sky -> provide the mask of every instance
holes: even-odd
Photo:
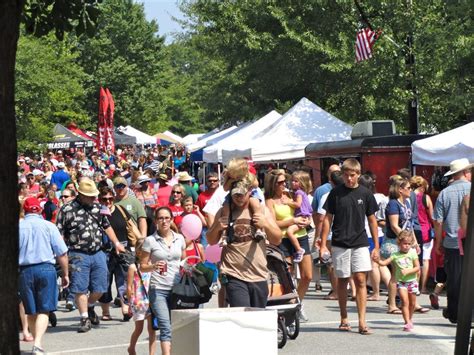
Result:
[[[159,27],[159,35],[166,35],[166,43],[170,43],[172,40],[171,32],[181,31],[180,25],[173,21],[171,17],[183,18],[183,15],[180,11],[177,4],[177,0],[136,0],[137,3],[143,3],[145,7],[145,14],[148,21],[153,19],[157,20]]]

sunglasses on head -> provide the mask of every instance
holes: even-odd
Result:
[[[126,187],[126,185],[124,184],[118,184],[114,185],[114,188],[118,189],[122,189]]]

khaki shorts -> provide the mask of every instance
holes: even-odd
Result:
[[[350,249],[332,246],[332,256],[333,264],[337,278],[349,278],[352,273],[360,272],[364,272],[371,271],[372,269],[371,257],[370,256],[369,247],[363,247]]]

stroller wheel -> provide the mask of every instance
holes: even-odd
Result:
[[[293,322],[288,326],[287,327],[287,334],[289,339],[293,340],[297,338],[299,334],[300,328],[299,312],[297,312],[296,316]]]
[[[287,330],[286,328],[284,319],[280,318],[278,320],[278,348],[280,348],[280,349],[284,347],[287,341]]]

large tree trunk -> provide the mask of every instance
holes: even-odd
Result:
[[[16,160],[17,155],[15,110],[14,102],[15,66],[17,43],[19,35],[20,17],[25,0],[0,0],[0,162],[1,166],[0,173],[0,201],[1,205],[0,216],[0,264],[1,276],[0,299],[0,354],[19,354],[18,327],[17,323],[18,315],[18,208],[17,186],[18,182]]]

